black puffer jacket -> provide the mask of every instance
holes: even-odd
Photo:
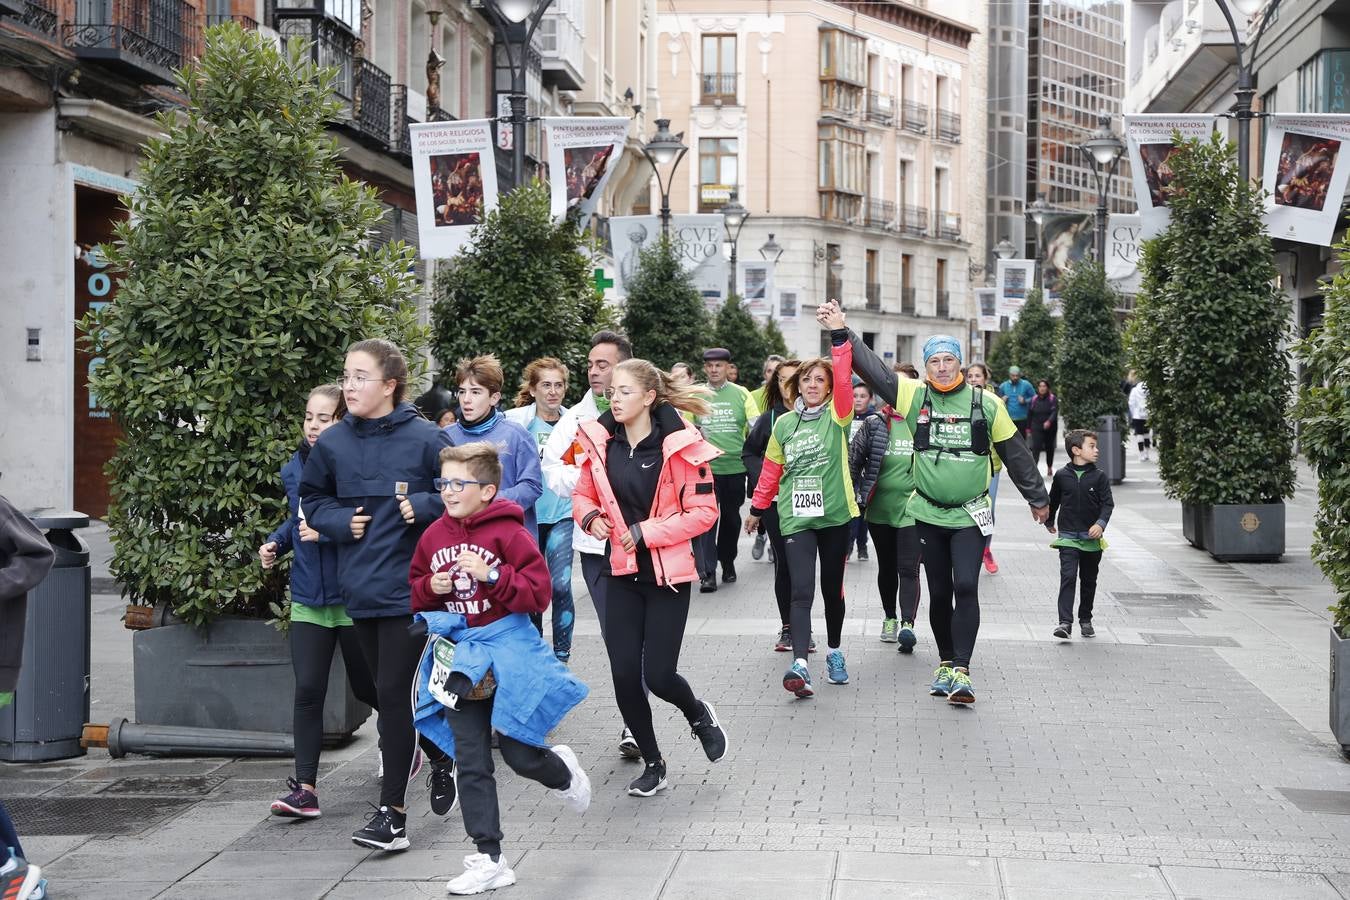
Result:
[[[865,415],[861,425],[850,443],[849,456],[850,471],[855,492],[855,499],[859,507],[865,507],[874,492],[889,443],[889,429],[887,425],[887,417],[883,412],[871,411]]]

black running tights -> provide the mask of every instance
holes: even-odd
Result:
[[[289,632],[295,681],[293,729],[295,750],[295,779],[303,785],[316,783],[323,733],[323,715],[334,652],[340,646],[348,683],[357,699],[378,711],[379,705],[375,686],[354,626],[330,628],[306,622],[291,621]]]
[[[885,617],[889,619],[897,618],[897,593],[900,600],[900,621],[913,623],[916,619],[920,597],[918,541],[916,525],[898,528],[879,523],[868,522],[868,527],[873,539],[878,567],[877,583]]]
[[[941,661],[957,667],[969,668],[980,623],[978,587],[985,542],[984,537],[975,525],[957,529],[920,522],[916,526],[921,560],[927,579],[930,596],[930,626],[937,644]]]
[[[791,595],[791,581],[787,563],[784,539],[779,526],[779,514],[776,501],[769,506],[761,520],[761,526],[767,534],[774,558],[774,593],[780,617],[780,622],[784,625],[790,625]]]
[[[805,529],[786,536],[783,555],[787,561],[791,579],[792,601],[790,616],[794,659],[807,659],[811,635],[811,611],[815,594],[817,559],[820,565],[819,582],[824,606],[828,648],[837,649],[841,645],[845,608],[843,581],[845,559],[850,543],[850,523],[816,529]]]

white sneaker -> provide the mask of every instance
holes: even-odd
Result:
[[[6,900],[27,900],[38,887],[41,880],[41,868],[11,855],[0,868],[0,890]]]
[[[591,786],[588,776],[581,767],[574,751],[566,745],[559,745],[551,748],[554,753],[560,757],[567,766],[571,775],[569,787],[562,789],[555,789],[550,792],[560,798],[569,809],[578,814],[584,813],[589,806],[591,798]]]
[[[463,858],[465,872],[447,883],[447,892],[456,895],[472,895],[515,884],[516,877],[503,853],[497,863],[493,863],[487,854],[476,853]]]

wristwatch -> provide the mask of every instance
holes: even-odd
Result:
[[[500,573],[498,567],[491,567],[487,573],[487,583],[491,586],[495,586],[498,582],[500,578]]]

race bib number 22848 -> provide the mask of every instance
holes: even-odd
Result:
[[[818,476],[796,476],[792,481],[791,501],[792,505],[792,514],[799,518],[815,518],[824,517],[823,478]]]

